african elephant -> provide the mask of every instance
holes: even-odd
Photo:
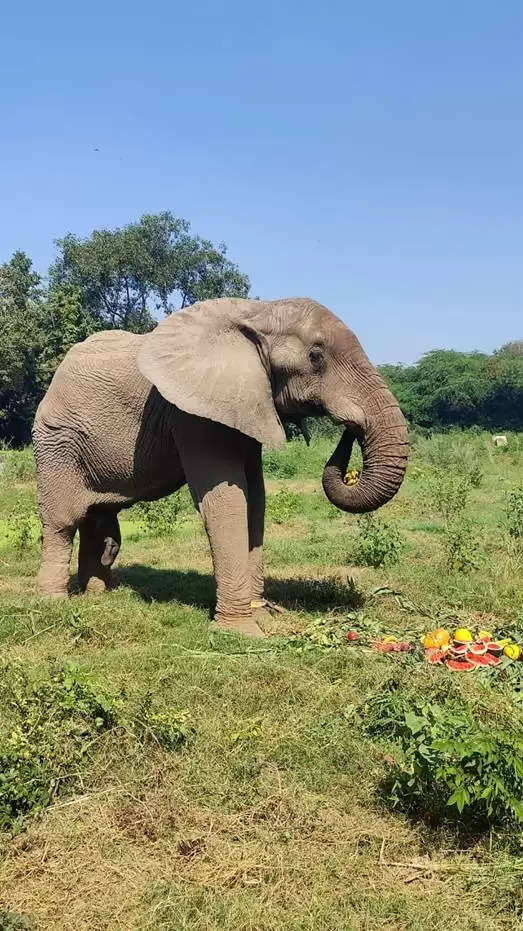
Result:
[[[149,334],[139,335],[121,331],[100,332],[73,346],[58,368],[36,415],[33,434],[36,455],[39,508],[43,526],[43,555],[37,584],[44,595],[58,596],[67,594],[73,537],[79,528],[79,583],[84,590],[92,580],[100,587],[111,588],[111,566],[121,546],[117,512],[140,500],[154,500],[170,493],[187,483],[204,522],[212,554],[217,591],[216,621],[220,627],[259,636],[264,589],[262,556],[265,498],[261,458],[262,443],[276,448],[286,441],[282,422],[300,422],[302,417],[326,414],[346,427],[323,473],[323,488],[330,501],[345,512],[366,512],[380,507],[396,493],[403,479],[407,460],[407,430],[400,409],[351,330],[325,307],[309,299],[267,301],[225,298],[201,302],[168,317]],[[343,482],[355,438],[362,448],[364,464],[359,483],[351,487]]]

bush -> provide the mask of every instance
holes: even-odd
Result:
[[[179,749],[192,741],[195,732],[187,713],[168,707],[155,709],[150,694],[141,702],[137,713],[125,713],[123,696],[110,693],[102,682],[71,663],[55,669],[51,674],[37,679],[19,664],[0,666],[0,704],[2,711],[0,722],[0,831],[21,823],[27,815],[43,810],[59,792],[75,789],[88,762],[90,748],[100,734],[121,724],[127,736],[141,744],[152,741],[165,750]]]
[[[447,525],[445,532],[445,547],[448,567],[454,571],[465,572],[475,568],[479,568],[480,562],[478,555],[478,539],[472,523],[468,517],[463,517]]]
[[[264,472],[272,478],[279,478],[281,479],[294,477],[298,473],[299,465],[297,457],[289,453],[289,447],[285,447],[281,452],[271,451],[264,453],[263,458]]]
[[[15,912],[11,911],[0,910],[0,931],[35,931],[35,926],[32,919]]]
[[[146,695],[142,702],[135,719],[135,728],[137,732],[144,740],[153,742],[167,750],[173,750],[182,748],[192,742],[195,736],[195,729],[190,719],[187,711],[170,708],[159,710],[154,706],[151,695]]]
[[[518,540],[523,538],[523,483],[514,489],[507,495],[504,514],[506,526],[511,537]]]
[[[366,707],[365,726],[368,734],[391,738],[397,745],[397,757],[384,787],[385,796],[394,807],[438,821],[460,815],[472,824],[483,822],[502,824],[523,822],[523,742],[521,722],[508,722],[503,729],[493,723],[480,721],[472,710],[455,700],[443,703],[423,697],[409,704],[406,698],[396,693],[378,697]]]
[[[356,554],[356,559],[359,564],[377,568],[391,565],[397,562],[405,545],[402,536],[396,527],[373,514],[364,514],[358,521],[359,536]]]
[[[276,524],[283,524],[290,520],[297,515],[299,508],[299,495],[286,489],[282,489],[274,495],[268,495],[266,509],[268,515]]]
[[[7,519],[7,541],[9,548],[14,549],[17,554],[21,556],[29,550],[35,541],[38,525],[37,519],[33,506],[21,497],[18,497]]]
[[[139,524],[145,533],[160,537],[167,537],[173,535],[177,526],[193,509],[192,499],[186,487],[177,492],[154,501],[146,501],[138,502],[133,508],[133,513],[137,516]]]
[[[73,773],[77,773],[90,740],[98,733],[113,726],[118,720],[121,703],[107,693],[99,682],[73,666],[66,666],[54,672],[50,678],[35,682],[20,665],[2,667],[0,681],[0,702],[2,706],[2,725],[0,729],[0,830],[8,827],[29,813],[44,809],[54,796],[74,779]]]
[[[450,523],[466,506],[471,485],[470,477],[468,473],[463,474],[458,472],[438,469],[425,478],[425,494],[430,506],[441,516],[445,523]]]

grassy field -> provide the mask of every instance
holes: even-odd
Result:
[[[183,494],[174,519],[160,509],[148,517],[135,508],[126,514],[118,570],[121,586],[115,593],[46,604],[33,594],[38,553],[31,452],[6,453],[0,481],[0,869],[0,931],[27,928],[73,931],[107,929],[180,929],[401,931],[488,931],[523,928],[521,832],[506,806],[484,818],[479,809],[447,807],[431,763],[415,799],[416,785],[391,788],[397,764],[403,765],[397,720],[405,713],[441,714],[450,730],[456,717],[513,741],[522,725],[521,661],[505,669],[461,675],[426,664],[421,653],[381,655],[370,648],[371,638],[390,634],[418,643],[421,633],[435,626],[486,628],[523,639],[523,548],[515,497],[507,512],[507,497],[523,478],[523,437],[511,436],[507,449],[496,450],[489,435],[458,435],[417,440],[402,491],[369,526],[332,508],[321,491],[321,469],[332,443],[318,438],[308,450],[300,440],[265,458],[268,494],[266,546],[267,596],[286,609],[274,618],[269,638],[254,642],[212,630],[213,585],[209,552],[200,521]],[[518,787],[493,749],[492,780]],[[347,629],[358,631],[358,642],[346,642]],[[170,536],[156,535],[167,524]]]

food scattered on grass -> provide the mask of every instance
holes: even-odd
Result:
[[[430,631],[422,637],[421,641],[425,649],[425,659],[432,664],[441,664],[454,671],[467,672],[482,667],[499,666],[502,652],[509,660],[516,661],[523,658],[521,646],[506,639],[498,641],[492,640],[492,631],[480,630],[475,640],[471,631],[465,628],[457,628],[451,640],[449,634],[440,627],[435,630]]]
[[[469,672],[479,668],[496,667],[503,663],[523,660],[523,650],[521,646],[507,639],[493,640],[491,631],[481,630],[476,636],[467,628],[458,628],[453,634],[441,627],[426,632],[420,639],[422,650],[419,645],[390,634],[377,636],[376,628],[372,631],[358,631],[351,629],[345,632],[345,640],[352,643],[359,642],[358,646],[369,647],[375,652],[384,654],[395,653],[417,653],[419,658],[423,657],[430,665],[443,665],[450,670],[458,672]]]

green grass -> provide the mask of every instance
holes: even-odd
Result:
[[[74,597],[64,602],[43,602],[33,594],[39,547],[36,541],[21,555],[12,550],[5,533],[18,502],[34,508],[34,485],[19,472],[0,481],[0,652],[4,663],[15,663],[43,678],[71,662],[122,703],[122,717],[112,727],[84,740],[82,757],[73,761],[45,811],[0,833],[0,924],[25,918],[44,929],[181,929],[398,931],[507,931],[523,927],[519,835],[500,824],[485,832],[442,820],[432,825],[392,808],[382,794],[393,745],[366,732],[359,712],[389,692],[413,701],[436,693],[514,727],[522,710],[518,677],[458,676],[403,655],[383,656],[326,634],[356,627],[362,643],[375,634],[390,633],[414,640],[437,623],[523,631],[523,554],[501,527],[506,493],[521,480],[523,453],[517,437],[505,455],[491,449],[488,436],[459,436],[418,443],[403,488],[380,514],[406,537],[406,548],[395,565],[379,569],[354,565],[358,534],[357,518],[335,513],[321,492],[321,467],[332,445],[320,438],[308,449],[298,440],[273,457],[268,475],[267,594],[287,610],[273,621],[273,636],[257,643],[211,630],[214,592],[209,551],[198,515],[190,510],[168,538],[148,535],[130,510],[124,517],[119,590],[106,596]],[[424,477],[440,467],[459,469],[460,456],[481,464],[483,481],[471,491],[466,511],[479,531],[482,566],[466,574],[446,569],[443,522],[427,501]],[[195,730],[195,741],[171,750],[155,739],[139,741],[129,721],[149,699],[161,715],[169,708],[185,711]],[[5,709],[0,712],[0,738],[10,725]]]

